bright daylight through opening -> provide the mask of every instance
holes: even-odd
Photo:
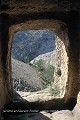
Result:
[[[12,45],[11,57],[12,71],[11,69],[12,74],[13,86],[15,91],[23,98],[27,100],[29,99],[27,98],[35,95],[35,99],[39,99],[39,97],[44,98],[44,94],[49,100],[49,97],[55,97],[53,98],[59,97],[63,97],[64,93],[65,95],[65,90],[67,78],[67,64],[64,63],[69,60],[67,58],[65,62],[62,56],[66,57],[67,55],[64,44],[58,36],[56,36],[55,32],[51,30],[25,30],[23,31],[19,31],[14,34]],[[65,79],[64,81],[64,77],[65,75]],[[65,67],[66,71],[64,69]]]

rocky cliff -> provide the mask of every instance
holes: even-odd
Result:
[[[24,31],[20,31],[15,34],[13,40],[12,52],[12,56],[13,58],[18,60],[20,61],[24,61],[24,57],[27,56],[28,56],[30,61],[36,57],[41,54],[43,54],[53,51],[55,48],[55,42],[54,33],[50,30],[26,30]]]

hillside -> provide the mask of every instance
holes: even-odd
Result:
[[[42,79],[40,78],[39,77],[37,74],[36,70],[32,68],[29,64],[26,64],[22,62],[12,58],[12,76],[14,88],[16,91],[35,91],[43,89],[44,87]]]
[[[50,30],[26,30],[24,31],[20,31],[16,33],[15,34],[13,38],[12,52],[11,54],[13,58],[19,60],[19,61],[23,61],[24,63],[24,57],[27,56],[28,56],[30,61],[33,60],[33,59],[41,54],[43,54],[53,51],[55,48],[55,42],[54,33]]]

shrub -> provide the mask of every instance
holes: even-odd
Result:
[[[43,69],[43,60],[41,59],[39,60],[35,63],[34,62],[33,67],[35,67],[38,71],[42,71]]]
[[[45,81],[47,85],[50,84],[51,84],[52,80],[53,82],[54,76],[54,66],[53,66],[49,64],[47,68],[46,69],[46,70],[40,72],[40,77]]]
[[[49,64],[47,68],[45,70],[44,65],[44,61],[41,59],[39,60],[34,64],[33,63],[33,67],[35,67],[37,69],[38,73],[38,74],[40,77],[40,79],[41,77],[43,81],[44,80],[46,84],[46,85],[51,84],[52,80],[53,82],[54,76],[54,66]]]
[[[27,63],[29,63],[29,57],[27,56],[24,57],[24,62]]]
[[[59,93],[59,89],[56,85],[55,87],[50,86],[49,93],[52,95],[58,94]]]

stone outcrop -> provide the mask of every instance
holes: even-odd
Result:
[[[53,50],[53,51],[40,55],[32,60],[33,61],[30,61],[31,64],[35,64],[37,61],[42,60],[43,60],[43,67],[46,68],[47,68],[47,67],[49,64],[55,66],[56,66],[56,50]]]
[[[68,51],[67,51],[69,47],[69,42],[66,32],[61,35],[63,36],[61,36],[63,40],[63,41],[60,40],[62,39],[57,36],[56,41],[56,63],[55,67],[56,65],[55,72],[55,80],[54,78],[55,84],[57,81],[57,85],[59,86],[60,91],[60,95],[61,97],[64,96],[66,89],[66,85],[68,77],[68,63],[69,65],[68,60]],[[63,35],[63,34],[65,34],[65,38]]]
[[[35,69],[28,64],[22,62],[12,58],[11,62],[12,60],[12,71],[11,69],[12,73],[12,78],[14,89],[14,90],[19,91],[26,91],[24,92],[31,91],[37,91],[45,88],[44,84],[42,83],[46,83],[42,81],[42,80],[38,75]]]

